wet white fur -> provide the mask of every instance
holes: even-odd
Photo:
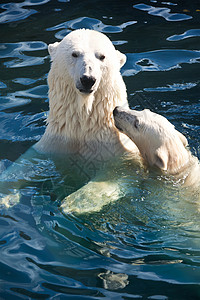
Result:
[[[120,69],[126,61],[126,56],[115,49],[111,41],[104,34],[91,30],[80,29],[70,33],[60,42],[51,43],[48,48],[51,58],[51,68],[48,76],[49,94],[49,113],[46,130],[40,141],[24,154],[21,158],[31,159],[33,154],[37,156],[38,152],[50,155],[55,155],[55,158],[61,154],[63,158],[71,158],[70,154],[77,154],[87,161],[99,161],[103,163],[109,160],[114,156],[123,154],[127,149],[138,154],[138,150],[134,143],[125,135],[119,133],[114,124],[113,114],[113,109],[118,105],[128,107],[126,87],[120,73]],[[9,167],[3,175],[6,179],[10,174],[16,174],[16,192],[5,197],[0,201],[9,207],[12,201],[17,203],[20,196],[18,191],[23,180],[17,181],[17,174],[23,174],[26,179],[26,165],[16,163]],[[89,94],[85,94],[80,92],[81,83],[80,78],[85,75],[94,77],[96,81],[93,87],[93,92]],[[63,163],[69,169],[70,162],[68,165],[64,159]],[[102,184],[102,188],[107,185]]]
[[[91,30],[80,29],[72,32],[65,37],[62,41],[49,45],[49,51],[52,62],[51,69],[48,76],[49,94],[49,103],[50,109],[47,121],[47,127],[43,137],[35,146],[38,151],[49,153],[68,153],[79,152],[86,156],[87,148],[91,146],[101,153],[105,147],[114,153],[122,152],[126,147],[134,151],[136,148],[134,144],[123,135],[118,132],[115,127],[112,113],[115,106],[120,105],[128,108],[126,89],[124,82],[120,73],[121,66],[125,63],[126,59],[125,55],[116,50],[111,42],[104,34]],[[82,75],[93,76],[96,80],[92,94],[84,94],[80,92],[78,88],[81,84],[80,79]],[[101,55],[106,56],[103,61],[99,60]],[[72,52],[76,52],[77,57],[73,57]],[[130,143],[129,147],[127,142]]]
[[[200,166],[197,158],[191,155],[191,152],[186,147],[188,143],[184,135],[177,131],[173,125],[165,118],[147,109],[140,111],[131,110],[127,108],[120,107],[115,110],[115,123],[128,137],[132,139],[139,149],[142,156],[147,163],[152,166],[155,166],[168,173],[178,176],[178,178],[182,178],[185,185],[192,185],[195,183],[200,182],[199,178],[200,174]]]

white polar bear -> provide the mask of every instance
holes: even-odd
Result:
[[[128,137],[132,139],[137,146],[145,162],[151,166],[155,166],[169,174],[174,175],[185,186],[199,186],[200,182],[200,166],[197,158],[193,156],[186,147],[188,144],[187,140],[184,135],[177,131],[174,126],[166,118],[147,109],[140,111],[133,110],[121,107],[116,107],[113,112],[116,126],[121,132],[125,133]]]
[[[185,187],[190,197],[200,198],[200,165],[198,159],[192,155],[187,148],[187,140],[184,135],[177,131],[173,125],[168,120],[162,116],[152,112],[147,109],[141,111],[137,111],[122,107],[116,107],[113,112],[116,127],[134,141],[138,148],[145,164],[156,167],[164,172],[166,176],[173,175],[171,182],[176,185],[182,187],[183,197],[185,196]],[[107,181],[103,180],[99,177],[95,181],[91,181],[85,186],[76,192],[68,196],[63,203],[62,207],[65,212],[75,212],[82,213],[100,210],[103,206],[116,200],[125,195],[127,191],[123,191],[123,178],[117,174],[116,170],[107,174]]]
[[[87,161],[88,166],[92,162],[99,165],[92,174],[95,178],[76,192],[65,198],[61,207],[66,211],[77,211],[81,212],[95,210],[99,210],[104,204],[117,199],[121,193],[120,180],[115,181],[115,176],[109,172],[103,172],[100,176],[96,170],[101,169],[106,161],[111,161],[113,157],[118,157],[125,153],[131,153],[136,160],[140,158],[138,149],[135,144],[125,135],[117,130],[114,123],[113,111],[116,106],[122,106],[128,108],[126,89],[124,82],[120,73],[120,69],[126,61],[125,55],[116,50],[112,43],[104,34],[91,30],[80,29],[70,33],[60,42],[49,45],[49,51],[52,62],[51,69],[48,76],[49,94],[49,104],[50,108],[46,130],[40,141],[2,174],[1,181],[6,189],[2,192],[0,187],[0,191],[4,194],[2,202],[8,207],[10,199],[14,202],[19,201],[19,193],[6,196],[13,188],[19,189],[23,181],[39,174],[38,169],[33,175],[32,165],[23,163],[42,153],[56,157],[61,156],[61,161],[65,169],[70,169],[70,157],[76,158],[79,165],[83,161]],[[16,179],[13,186],[12,178]],[[144,150],[140,146],[141,154]],[[153,139],[151,145],[157,140]],[[91,170],[85,170],[86,174]]]
[[[7,203],[10,198],[14,203],[19,197],[19,192],[14,195],[10,195],[10,190],[19,189],[22,184],[24,176],[24,182],[29,177],[26,172],[34,176],[31,167],[27,172],[27,164],[24,163],[24,159],[28,161],[34,157],[41,154],[46,154],[56,159],[61,156],[62,163],[68,170],[72,160],[76,161],[80,168],[86,176],[88,180],[96,175],[96,172],[104,166],[106,162],[128,150],[138,154],[138,149],[131,140],[117,130],[115,126],[112,113],[114,108],[119,105],[128,107],[126,87],[120,73],[120,69],[126,61],[126,56],[115,49],[111,41],[103,34],[96,31],[85,29],[80,29],[70,33],[60,42],[56,42],[48,47],[52,62],[50,71],[48,76],[49,94],[49,107],[50,107],[46,130],[42,138],[15,163],[4,172],[1,177],[0,189],[0,193],[9,195],[3,198],[2,202]],[[15,183],[11,180],[6,178],[14,178]],[[92,162],[96,167],[91,167]]]
[[[40,152],[58,154],[58,153],[65,154],[78,153],[87,158],[96,159],[99,155],[102,159],[106,159],[123,152],[127,149],[135,151],[137,149],[133,143],[118,131],[114,125],[112,110],[118,105],[128,107],[126,87],[120,73],[120,69],[126,61],[126,56],[115,49],[108,37],[101,33],[96,31],[85,29],[81,29],[72,32],[65,37],[62,41],[51,44],[48,47],[52,62],[51,69],[48,76],[49,94],[49,102],[50,110],[45,133],[39,142],[35,145],[35,149]]]

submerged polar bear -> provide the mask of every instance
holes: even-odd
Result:
[[[187,145],[187,140],[184,135],[177,131],[173,125],[168,120],[162,116],[152,112],[150,110],[146,109],[142,111],[131,110],[127,108],[120,107],[116,107],[113,112],[116,127],[134,141],[140,151],[141,156],[143,157],[144,163],[155,167],[163,172],[168,177],[172,175],[171,182],[179,187],[182,187],[183,197],[186,196],[185,191],[189,192],[190,197],[195,196],[198,200],[200,196],[199,186],[200,188],[200,165],[198,159],[192,155],[186,147]],[[62,206],[65,211],[70,212],[78,212],[80,213],[100,210],[104,205],[116,200],[121,196],[125,196],[126,192],[122,195],[123,179],[119,175],[108,174],[108,180],[104,181],[100,179],[95,181],[91,181],[81,189],[67,197]],[[156,180],[154,182],[156,186]]]

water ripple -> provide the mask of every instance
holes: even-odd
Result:
[[[189,30],[183,33],[184,34],[174,35],[167,38],[168,41],[178,41],[189,38],[194,37],[200,37],[200,29],[193,29]]]
[[[150,15],[162,17],[166,20],[169,21],[182,21],[191,19],[192,17],[188,15],[184,14],[177,13],[173,13],[172,14],[171,9],[163,7],[156,7],[152,6],[142,3],[132,6],[135,8],[143,11],[147,11]]]
[[[29,103],[34,99],[42,99],[42,98],[46,99],[47,97],[47,92],[48,90],[47,85],[39,85],[37,86],[29,89],[13,92],[15,93],[10,93],[6,96],[5,97],[1,97],[0,102],[0,111],[3,110],[13,107],[21,106]]]
[[[129,26],[133,25],[137,23],[137,21],[128,21],[117,26],[106,25],[101,21],[97,19],[86,17],[79,17],[81,18],[74,19],[57,25],[46,29],[48,31],[54,31],[59,30],[55,35],[56,38],[61,39],[72,30],[83,28],[91,29],[99,31],[105,33],[117,33],[121,32],[128,26]]]
[[[132,54],[132,53],[127,54],[128,59],[126,64],[123,70],[123,76],[130,76],[135,74],[141,71],[168,71],[174,69],[181,68],[181,64],[185,63],[190,64],[194,63],[198,63],[200,58],[200,51],[193,50],[171,49],[164,50],[158,50],[142,53],[136,53]]]
[[[37,13],[37,10],[31,9],[23,8],[24,6],[28,7],[27,6],[41,5],[46,3],[50,1],[51,0],[43,0],[37,1],[31,0],[27,0],[21,3],[11,3],[1,4],[0,7],[2,10],[6,10],[4,12],[0,13],[0,23],[7,23],[22,20],[27,18],[31,15]]]
[[[41,56],[43,57],[37,56],[30,56],[25,54],[25,52],[29,52],[47,49],[47,45],[43,42],[39,41],[32,41],[28,42],[10,43],[0,43],[0,58],[6,59],[7,58],[16,58],[13,60],[7,60],[3,63],[6,67],[11,68],[16,68],[20,67],[33,66],[43,64],[47,56]]]
[[[38,127],[38,124],[45,121],[46,117],[45,113],[42,112],[37,114],[37,113],[32,116],[29,115],[25,116],[21,115],[18,113],[1,113],[0,116],[1,130],[0,134],[0,138],[9,141],[9,140],[14,142],[15,141],[38,141],[41,137],[41,135],[44,130],[44,125],[42,130],[42,126]],[[18,103],[21,105],[25,104],[22,99],[22,101]],[[15,126],[13,126],[13,122],[15,122]]]
[[[177,91],[182,90],[191,89],[197,86],[198,83],[192,83],[188,82],[190,83],[185,83],[181,84],[175,83],[171,85],[170,84],[166,86],[162,87],[150,88],[144,88],[145,91],[152,92],[166,92]]]

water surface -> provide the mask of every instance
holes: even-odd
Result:
[[[126,167],[126,172],[118,171],[124,179],[128,193],[114,203],[104,206],[101,211],[89,214],[63,214],[59,207],[61,198],[65,195],[77,190],[81,182],[66,171],[65,177],[59,173],[51,160],[42,159],[31,163],[26,168],[41,165],[41,172],[37,179],[31,181],[21,190],[22,196],[18,204],[8,209],[1,207],[0,218],[0,295],[2,299],[188,299],[200,299],[200,206],[195,197],[184,195],[166,179],[153,173],[146,173],[138,169],[134,172],[131,164]],[[122,70],[127,89],[130,106],[136,109],[148,108],[167,117],[188,139],[192,153],[200,158],[200,40],[200,8],[199,1],[124,1],[26,0],[13,2],[1,1],[0,8],[0,148],[0,169],[4,170],[41,137],[45,129],[45,121],[48,111],[48,90],[46,80],[50,64],[47,48],[48,44],[61,39],[72,30],[83,27],[98,30],[108,35],[118,50],[127,55],[127,62]]]

